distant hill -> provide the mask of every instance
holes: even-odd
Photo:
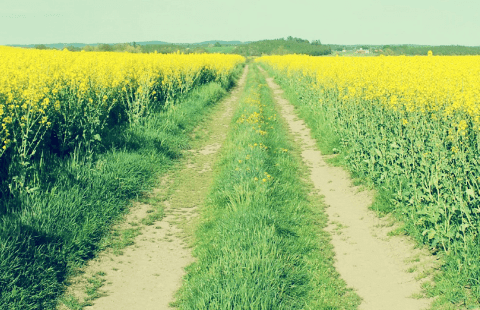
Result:
[[[77,48],[81,48],[87,45],[88,44],[81,43],[67,43],[69,44],[61,43],[56,43],[54,44],[30,44],[26,45],[12,44],[8,46],[10,46],[26,48],[35,48],[41,45],[51,49],[51,48],[58,49],[62,49],[68,46],[72,46]],[[93,46],[98,44],[89,44],[89,45]]]
[[[105,43],[92,43],[88,44],[84,43],[56,43],[54,44],[28,44],[24,45],[20,44],[9,44],[9,46],[28,48],[33,48],[37,47],[41,45],[49,48],[62,49],[68,47],[82,48],[87,45],[92,46],[96,46]],[[207,41],[196,43],[183,43],[173,44],[174,45],[207,45],[214,44],[218,42],[223,45],[232,45],[245,44],[240,41],[222,41],[210,40],[212,41]],[[172,45],[172,43],[167,42],[163,41],[141,41],[134,44],[143,46],[148,45]],[[123,43],[108,43],[110,45],[121,44]],[[132,42],[126,42],[129,43],[134,43]]]
[[[162,41],[143,41],[141,42],[134,42],[138,45],[158,45],[169,44],[173,44],[171,43],[170,43]],[[131,43],[130,41],[129,43]]]
[[[93,43],[89,44],[81,43],[56,43],[54,44],[30,44],[26,45],[14,44],[8,45],[10,46],[28,48],[33,48],[37,47],[41,45],[46,47],[49,48],[62,49],[68,47],[82,48],[88,45],[91,46],[96,46],[104,43]],[[140,45],[157,45],[172,44],[167,42],[161,41],[144,41],[142,42],[135,42],[135,44]],[[122,44],[120,43],[110,43],[109,45]],[[134,43],[132,42],[127,42],[130,43]]]
[[[230,41],[212,40],[210,41],[206,41],[198,43],[194,43],[194,45],[208,45],[217,43],[217,42],[221,44],[222,45],[235,45],[244,44],[247,42],[235,41]]]

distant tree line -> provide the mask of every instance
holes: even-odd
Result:
[[[304,39],[289,36],[285,39],[283,38],[271,40],[266,40],[237,45],[231,52],[231,53],[249,56],[273,55],[296,54],[305,54],[315,56],[326,55],[331,54],[331,46],[323,45],[320,40],[309,41]],[[72,51],[79,51],[118,52],[141,53],[171,53],[175,52],[190,53],[204,53],[208,52],[208,45],[182,44],[154,44],[140,45],[134,42],[130,43],[108,44],[86,45],[82,47],[78,47],[71,45],[62,48]],[[34,46],[37,49],[53,49],[43,44]],[[217,41],[216,47],[223,47]]]
[[[52,49],[54,48],[50,48],[48,47],[44,44],[38,44],[33,47],[36,49],[43,50]]]
[[[141,46],[141,49],[143,53],[153,53],[155,52],[164,54],[169,53],[179,52],[186,53],[207,53],[207,51],[204,46],[197,45],[193,45],[163,44],[152,44],[150,45],[145,45]]]
[[[327,45],[330,46],[333,52],[334,51],[353,50],[357,50],[361,48],[361,49],[366,50],[377,50],[382,48],[382,46],[364,45],[344,45],[331,44]]]
[[[427,55],[428,51],[432,51],[434,55],[480,55],[480,46],[474,47],[454,45],[442,46],[406,45],[358,45],[353,46],[347,45],[323,45],[320,40],[315,40],[311,42],[305,39],[290,36],[285,39],[264,40],[238,45],[231,52],[231,53],[249,56],[297,54],[305,54],[314,56],[329,55],[332,51],[355,50],[360,48],[381,54],[388,55]],[[87,45],[80,47],[70,45],[62,47],[70,51],[83,51],[118,52],[141,53],[172,53],[176,52],[189,53],[208,53],[208,45],[184,44],[154,44],[140,45],[133,42],[131,43],[107,44]],[[55,48],[42,44],[34,45],[34,49],[46,50]],[[221,47],[222,45],[217,42],[214,46]]]
[[[435,55],[443,56],[448,55],[480,55],[480,47],[473,47],[453,45],[443,46],[423,46],[401,45],[387,45],[380,49],[380,53],[387,55],[427,55],[428,51],[432,51],[434,56]]]
[[[184,53],[205,53],[207,52],[203,46],[193,45],[160,44],[139,45],[134,42],[132,43],[107,44],[87,45],[82,47],[78,47],[71,45],[66,46],[63,48],[72,51],[76,52],[84,50],[88,52],[92,51],[103,52],[118,52],[141,53],[154,53],[154,52],[166,54],[167,53],[181,52]],[[45,50],[50,49],[56,49],[43,44],[39,44],[34,46],[35,49]]]
[[[290,36],[290,37],[271,40],[267,40],[259,41],[237,46],[231,53],[240,54],[246,56],[276,55],[294,54],[304,54],[314,56],[326,55],[331,54],[331,47],[321,44],[320,40],[313,41],[311,43],[307,40]]]

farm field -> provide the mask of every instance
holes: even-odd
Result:
[[[188,144],[188,134],[203,117],[211,105],[223,97],[239,75],[244,58],[236,55],[141,55],[113,53],[74,53],[66,51],[39,51],[0,47],[2,75],[0,79],[1,148],[0,157],[1,177],[0,192],[0,309],[52,309],[56,303],[55,299],[62,293],[64,281],[73,270],[109,243],[106,239],[111,226],[126,211],[131,199],[140,196],[152,185],[156,175],[167,168]],[[151,215],[160,219],[163,212],[159,209]]]
[[[474,309],[480,306],[479,220],[480,172],[478,165],[480,118],[480,56],[441,56],[318,57],[302,55],[266,56],[253,59],[227,54],[144,54],[31,50],[0,46],[0,233],[0,309],[419,309]]]
[[[478,155],[480,56],[455,57],[451,56],[384,57],[356,58],[347,57],[317,58],[305,56],[268,56],[257,59],[276,77],[313,131],[324,154],[339,154],[335,162],[346,167],[356,177],[379,191],[372,208],[381,215],[391,214],[403,224],[392,234],[408,234],[425,246],[443,262],[435,277],[435,284],[424,283],[427,296],[438,296],[434,308],[478,305],[479,295],[478,232],[479,174],[477,159]]]

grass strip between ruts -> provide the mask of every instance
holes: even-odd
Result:
[[[333,267],[333,254],[328,235],[322,229],[327,224],[320,197],[307,195],[312,186],[301,179],[305,177],[305,167],[300,164],[299,154],[290,140],[282,120],[277,117],[271,91],[255,66],[247,78],[246,90],[241,100],[217,168],[219,172],[202,215],[201,223],[196,233],[196,247],[194,251],[197,261],[188,267],[184,284],[178,294],[178,299],[173,305],[183,309],[356,309],[360,298],[345,286]]]

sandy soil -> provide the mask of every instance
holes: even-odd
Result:
[[[368,207],[372,202],[373,193],[368,191],[362,191],[357,187],[353,186],[350,177],[342,168],[329,166],[325,162],[325,158],[317,148],[315,140],[311,137],[310,130],[296,115],[294,108],[282,95],[283,91],[274,82],[272,78],[267,78],[268,85],[274,90],[275,99],[281,108],[283,116],[301,148],[303,161],[310,167],[310,177],[316,189],[324,196],[324,200],[327,205],[326,211],[329,217],[329,225],[326,229],[332,234],[332,241],[336,255],[336,268],[349,287],[354,288],[363,300],[359,309],[372,310],[409,310],[424,309],[428,307],[432,300],[411,298],[413,294],[421,293],[420,284],[415,278],[431,268],[436,259],[425,250],[415,249],[412,241],[403,236],[387,237],[387,233],[393,229],[393,221],[387,218],[379,219]]]
[[[90,264],[88,273],[95,271],[104,271],[106,274],[105,278],[108,284],[100,289],[108,295],[94,301],[94,306],[84,308],[91,309],[168,309],[168,304],[172,299],[173,294],[180,285],[184,267],[193,261],[190,252],[185,243],[178,235],[180,229],[171,222],[182,210],[191,215],[195,213],[195,207],[190,209],[178,209],[168,215],[160,222],[153,226],[147,226],[142,229],[142,234],[137,237],[134,245],[126,248],[122,256],[108,255],[103,255]]]
[[[83,309],[122,310],[171,309],[168,304],[174,300],[174,295],[181,285],[185,267],[193,262],[190,246],[193,239],[192,235],[198,211],[204,202],[213,178],[213,167],[219,150],[225,139],[234,109],[244,88],[247,69],[246,68],[241,79],[231,95],[221,102],[215,112],[192,133],[197,138],[193,143],[193,149],[187,152],[179,164],[179,168],[163,177],[159,185],[151,194],[164,205],[165,217],[153,225],[141,227],[141,234],[136,237],[133,245],[123,249],[123,255],[115,256],[111,250],[107,250],[88,263],[84,270],[84,274],[73,280],[69,292],[81,300],[85,297],[84,289],[87,279],[98,272],[104,272],[105,285],[98,290],[105,296],[94,300],[93,305]],[[135,202],[123,225],[126,228],[139,225],[140,221],[148,215],[151,205]],[[58,309],[67,309],[63,305]]]

